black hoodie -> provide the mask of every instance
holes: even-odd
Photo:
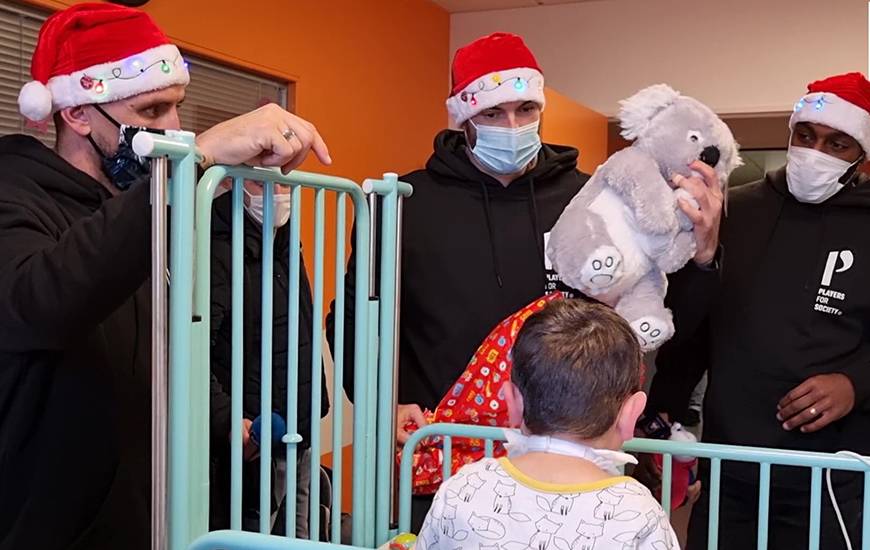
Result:
[[[211,489],[211,529],[229,528],[230,472],[229,439],[231,415],[232,331],[232,194],[228,193],[214,200],[212,217],[211,328],[211,422],[212,446],[210,458],[214,468]],[[244,214],[243,309],[244,416],[252,420],[260,415],[262,304],[261,300],[262,268],[262,226]],[[287,391],[289,272],[289,225],[284,225],[275,232],[274,246],[272,351],[273,389],[273,409],[286,419]],[[299,317],[298,389],[297,431],[303,438],[297,449],[310,448],[312,371],[313,313],[312,293],[303,259],[300,254],[299,306],[293,310]],[[257,506],[259,501],[259,460],[244,463],[243,490],[244,502]],[[328,412],[329,404],[324,371],[320,366],[322,402],[318,420]]]
[[[216,380],[211,381],[212,415],[210,427],[214,437],[229,445],[226,438],[230,431],[230,396],[232,361],[232,298],[232,194],[228,193],[214,200],[212,222],[212,275],[211,368]],[[244,292],[243,334],[244,390],[243,412],[246,418],[253,419],[260,415],[261,333],[262,329],[261,276],[262,226],[245,214],[244,219],[244,260],[243,264]],[[273,409],[285,417],[287,395],[289,268],[289,225],[284,225],[275,232],[273,277]],[[298,384],[299,388],[298,432],[303,439],[298,447],[303,450],[310,446],[311,412],[310,408],[311,382],[313,299],[304,260],[300,255]],[[329,405],[324,374],[321,367],[322,399],[320,417],[328,413]]]
[[[668,300],[675,313],[677,337],[669,346],[681,346],[680,336],[692,336],[698,323],[709,314],[709,357],[690,362],[657,360],[658,369],[651,391],[650,407],[662,410],[684,403],[706,365],[710,370],[705,406],[704,440],[708,442],[830,452],[847,449],[866,454],[870,451],[870,246],[870,186],[866,182],[845,189],[821,205],[801,204],[788,192],[784,168],[755,183],[736,188],[730,196],[729,213],[722,226],[723,255],[719,274],[688,266],[672,277]],[[843,373],[854,383],[856,398],[855,408],[848,416],[813,434],[784,430],[776,417],[778,401],[807,378],[824,373]],[[730,469],[742,477],[757,477],[757,467],[741,472],[735,467]],[[790,483],[790,478],[774,474],[774,483]]]
[[[147,281],[149,266],[149,185],[140,183],[114,198],[96,181],[32,138],[16,135],[0,138],[0,387],[0,549],[56,549],[149,548],[150,469],[150,302]]]
[[[446,130],[436,136],[434,153],[425,168],[399,178],[414,186],[414,195],[404,202],[403,221],[399,401],[433,409],[463,370],[479,344],[499,321],[558,285],[555,273],[545,270],[544,239],[565,207],[589,177],[577,171],[577,150],[566,146],[544,145],[532,170],[506,187],[476,168],[469,159],[463,132]],[[348,289],[346,304],[353,306],[355,258],[352,253],[345,283]],[[346,390],[351,390],[353,349],[346,337],[345,373]],[[327,336],[333,344],[334,304],[327,321]],[[353,335],[351,306],[347,310],[345,334]]]

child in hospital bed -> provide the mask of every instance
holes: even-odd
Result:
[[[678,549],[678,542],[664,512],[646,488],[631,478],[619,475],[617,468],[635,459],[616,450],[633,435],[635,423],[646,402],[640,387],[640,349],[631,328],[608,307],[577,300],[554,300],[526,320],[512,348],[513,369],[511,382],[503,384],[510,424],[521,429],[508,431],[507,457],[487,458],[463,467],[439,488],[416,543],[419,550],[468,548],[513,550]]]
[[[499,427],[509,427],[507,404],[502,390],[506,381],[510,380],[512,363],[509,352],[525,320],[551,302],[563,299],[563,294],[556,292],[537,299],[505,319],[496,326],[478,348],[464,371],[440,402],[434,412],[423,411],[428,423],[455,423]],[[414,495],[431,495],[436,492],[443,478],[443,455],[441,438],[433,437],[422,441],[414,450],[412,473],[412,490]],[[453,439],[451,458],[451,472],[456,473],[463,465],[473,463],[485,457],[484,441],[462,437]],[[506,454],[500,441],[494,443],[492,456],[497,458]],[[405,426],[407,432],[416,431],[417,425],[411,423]],[[397,464],[400,464],[403,448],[397,450]]]

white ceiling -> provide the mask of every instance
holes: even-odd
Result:
[[[520,8],[535,7],[545,5],[550,5],[574,3],[596,1],[600,0],[432,0],[436,3],[451,13],[472,12],[494,10]]]

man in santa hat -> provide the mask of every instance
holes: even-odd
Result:
[[[422,427],[426,422],[422,409],[434,410],[490,330],[500,321],[538,297],[557,289],[558,280],[544,259],[545,239],[560,213],[589,177],[577,170],[578,151],[572,147],[542,144],[540,134],[541,116],[545,106],[544,77],[534,56],[520,36],[499,32],[473,41],[456,52],[452,67],[453,88],[445,105],[457,130],[444,130],[435,137],[434,151],[425,168],[400,177],[414,186],[414,198],[404,204],[402,244],[402,277],[398,430],[400,444],[409,437],[404,427],[409,421]],[[352,397],[353,343],[345,339],[346,392]],[[364,289],[354,289],[355,255],[351,255],[345,284],[350,294]],[[353,310],[347,308],[345,334],[353,333]],[[327,336],[333,338],[334,306],[327,320]],[[428,509],[427,500],[414,515],[420,522]]]
[[[870,238],[870,186],[860,170],[870,150],[870,82],[860,73],[848,73],[813,82],[795,106],[789,125],[791,133],[786,166],[765,176],[763,180],[734,189],[729,198],[728,217],[722,222],[720,239],[708,238],[704,247],[716,259],[706,266],[689,265],[672,277],[669,298],[679,336],[668,347],[688,346],[687,338],[702,338],[709,356],[695,361],[658,361],[648,412],[675,413],[685,403],[707,365],[709,370],[702,437],[706,442],[810,451],[870,453]],[[806,548],[810,515],[810,478],[808,469],[772,468],[767,548]],[[720,539],[729,548],[755,548],[759,497],[759,465],[725,462],[723,466],[719,513]],[[833,486],[853,547],[858,548],[862,515],[863,475],[846,472],[833,472]],[[688,548],[706,548],[709,511],[709,463],[703,462],[701,472],[703,494],[692,514]],[[843,536],[827,494],[822,497],[821,549],[844,548]],[[721,203],[701,200],[701,212],[718,217]],[[709,198],[707,189],[694,189],[695,198]],[[663,347],[663,355],[680,356]],[[705,319],[707,329],[695,332]]]
[[[137,128],[179,129],[178,109],[190,77],[180,53],[145,12],[109,4],[80,4],[52,15],[43,26],[32,62],[33,81],[24,86],[18,98],[22,114],[36,122],[53,115],[57,131],[56,150],[50,150],[34,139],[19,134],[0,138],[0,365],[0,549],[38,548],[129,549],[150,547],[150,367],[150,294],[149,290],[150,220],[148,165],[133,154],[130,141]],[[287,171],[299,165],[312,150],[325,165],[331,161],[325,144],[313,125],[272,104],[218,125],[197,137],[202,169],[214,163],[278,166]]]

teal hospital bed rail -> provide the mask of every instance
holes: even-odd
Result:
[[[376,548],[410,527],[412,450],[425,438],[440,437],[447,479],[453,438],[484,439],[488,456],[504,435],[500,428],[446,424],[429,425],[415,432],[403,451],[397,487],[395,483],[395,396],[402,199],[413,191],[393,174],[358,184],[347,179],[298,171],[285,175],[270,169],[215,166],[197,180],[195,139],[191,133],[168,131],[165,136],[140,132],[133,143],[138,155],[152,157],[153,315],[152,539],[154,549],[229,550]],[[274,215],[272,200],[277,185],[290,188],[289,249],[275,250],[272,230],[262,232],[261,441],[271,441],[273,260],[276,254],[289,254],[289,305],[299,302],[301,259],[305,200],[312,205],[313,262],[311,266],[313,303],[312,388],[310,530],[312,540],[318,537],[321,443],[328,438],[332,445],[334,478],[329,543],[291,538],[295,522],[296,448],[301,442],[297,421],[299,316],[289,315],[287,401],[282,411],[288,429],[281,440],[286,465],[286,523],[290,537],[270,536],[271,446],[263,445],[260,458],[260,533],[242,532],[242,429],[243,359],[241,341],[246,328],[242,321],[243,187],[245,180],[262,181],[264,192],[263,227],[271,229]],[[231,530],[208,533],[211,219],[212,201],[221,184],[232,186],[232,327]],[[723,461],[757,464],[759,475],[757,548],[768,548],[771,467],[792,466],[810,470],[808,548],[818,550],[824,473],[835,469],[864,474],[864,510],[870,502],[870,469],[864,459],[842,455],[636,439],[625,444],[627,452],[663,454],[662,506],[669,513],[673,457],[683,455],[710,461],[709,550],[720,547],[719,502]],[[332,392],[333,427],[330,434],[321,433],[320,421],[322,340],[326,280],[333,276],[337,309]],[[353,246],[356,254],[353,334],[345,334],[343,316],[347,224],[352,214],[355,227]],[[344,348],[349,337],[355,346],[353,418],[342,417]],[[352,477],[352,546],[341,546],[342,471],[349,466]],[[349,424],[353,433],[353,459],[350,465],[342,463],[343,430]],[[334,236],[334,272],[325,272],[329,234]],[[862,549],[870,550],[870,516],[863,514]],[[391,521],[397,507],[398,525]]]

